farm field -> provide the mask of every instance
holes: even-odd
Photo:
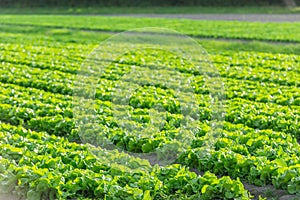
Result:
[[[28,15],[1,15],[0,20],[0,104],[0,194],[12,195],[19,199],[139,199],[143,200],[168,199],[278,199],[277,194],[260,194],[247,190],[246,185],[261,187],[270,186],[281,192],[281,196],[290,195],[290,199],[299,199],[300,191],[300,73],[300,28],[299,23],[271,23],[204,21],[165,19],[142,19],[92,16]],[[102,62],[112,63],[100,77],[80,73],[81,67],[87,57],[101,42],[119,32],[142,27],[161,27],[173,29],[190,36],[205,48],[217,72],[212,72],[210,76],[219,78],[223,82],[222,117],[217,119],[212,117],[215,112],[211,107],[210,87],[206,83],[205,74],[199,73],[193,64],[182,60],[174,55],[161,53],[147,49],[137,52],[128,52],[117,60],[110,60],[128,44],[121,43],[102,53],[106,56]],[[130,69],[133,65],[137,70],[166,69],[188,77],[193,76],[195,81],[191,85],[198,104],[193,110],[198,117],[192,130],[187,134],[192,143],[184,147],[181,142],[184,116],[181,112],[181,106],[172,88],[167,88],[160,84],[153,84],[151,79],[145,79],[140,83],[138,78],[124,81],[123,77]],[[123,131],[114,116],[116,108],[128,110],[130,117],[121,122],[136,127],[143,127],[151,122],[150,116],[155,104],[161,104],[166,113],[159,131],[143,135],[134,131]],[[87,97],[78,93],[76,86],[78,80],[85,80],[88,76],[90,80],[98,79],[93,108],[74,102],[74,98],[84,101]],[[141,87],[130,98],[128,105],[120,105],[113,101],[112,93],[118,79],[125,85],[131,82]],[[156,161],[135,156],[135,153],[148,153],[159,151],[165,156],[172,154],[173,148],[179,151],[172,163],[164,165]],[[78,126],[78,119],[74,112],[75,106],[80,106],[89,112],[93,112],[96,117],[93,122]],[[103,136],[121,150],[111,150],[83,142],[82,132],[87,133],[87,141],[94,141]],[[211,133],[217,135],[212,145],[206,146],[207,136]],[[181,87],[174,77],[172,84],[176,87]],[[95,117],[86,115],[83,120]]]
[[[70,20],[68,15],[57,15],[53,16],[49,15],[23,15],[20,21],[20,15],[1,15],[0,23],[7,24],[29,25],[34,26],[43,26],[63,28],[71,28],[77,30],[95,30],[112,32],[110,31],[124,31],[130,29],[148,27],[162,27],[176,30],[184,34],[196,37],[221,38],[229,38],[255,40],[253,39],[272,41],[299,42],[300,27],[299,22],[293,23],[262,23],[254,22],[248,23],[233,21],[224,23],[223,21],[200,21],[180,19],[163,19],[141,18],[143,19],[127,17],[103,17],[99,18],[99,16],[73,16],[72,20]]]

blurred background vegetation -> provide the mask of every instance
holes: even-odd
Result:
[[[217,7],[224,6],[296,6],[296,4],[300,5],[300,0],[162,0],[101,0],[12,0],[0,0],[0,5],[2,8],[7,7],[7,8],[12,7],[79,7],[102,6],[114,6],[130,7],[153,6],[219,6]]]

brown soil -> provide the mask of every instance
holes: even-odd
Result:
[[[277,189],[273,186],[269,185],[260,187],[261,186],[257,186],[244,182],[243,182],[245,189],[247,189],[253,196],[254,194],[254,200],[258,200],[259,199],[259,195],[268,199],[273,200],[300,200],[300,196],[294,195],[290,195],[284,190]]]

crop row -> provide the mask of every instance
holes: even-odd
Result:
[[[204,136],[196,138],[193,143],[190,149],[180,156],[178,161],[188,166],[197,168],[201,171],[209,170],[215,173],[223,175],[229,175],[233,177],[239,177],[247,180],[251,183],[258,185],[272,184],[278,188],[286,189],[291,193],[295,193],[299,192],[299,187],[300,165],[299,161],[300,151],[299,145],[294,138],[282,132],[276,132],[269,130],[258,131],[247,127],[241,124],[237,126],[227,123],[223,123],[220,130],[214,129],[215,140],[213,144],[209,149],[204,145],[207,140],[211,139]],[[211,131],[208,125],[203,124],[202,129],[205,133]]]
[[[148,140],[141,143],[136,140],[132,140],[136,137],[132,136],[123,136],[119,134],[122,132],[118,131],[114,132],[108,129],[109,133],[109,138],[114,141],[117,146],[125,146],[126,149],[130,151],[135,151],[139,148],[146,152],[150,151],[157,147],[161,142],[166,142],[164,138],[165,136],[161,138],[157,138],[153,140]],[[73,123],[66,118],[58,117],[50,118],[46,117],[44,118],[35,118],[29,123],[33,129],[36,128],[41,127],[42,130],[62,134],[62,133],[67,134],[72,131]],[[5,107],[7,106],[1,105],[2,109],[6,109],[8,111],[2,110],[2,114],[8,113],[11,115],[5,116],[1,116],[2,119],[12,120],[14,116],[15,117],[24,120],[32,118],[28,109],[24,109],[20,108],[15,110],[17,112],[14,112],[11,106]],[[258,140],[251,143],[249,142],[245,143],[251,146],[263,146],[265,147],[264,151],[261,151],[262,154],[266,153],[266,149],[268,149],[265,144],[266,143],[261,143],[268,140],[264,137],[261,136],[266,134],[265,133],[260,136],[262,137],[254,136],[250,136],[254,138],[258,138]],[[239,102],[235,102],[237,106],[243,105],[245,109],[241,109],[247,114],[247,109],[251,110],[250,114],[255,110],[252,103],[248,109],[246,103],[246,107],[242,100],[240,105]],[[264,115],[268,115],[270,112],[270,116],[274,115],[269,108],[264,108]],[[287,107],[283,107],[281,112],[284,114],[286,112],[290,112]],[[111,121],[104,121],[104,125],[111,124],[115,124]],[[273,155],[281,155],[275,152],[271,149],[270,152],[273,151]],[[235,121],[235,123],[245,123],[243,120],[241,121]],[[264,104],[257,104],[257,106],[267,106]],[[297,125],[297,123],[287,123],[290,125]],[[233,145],[230,143],[222,145],[228,146]],[[239,119],[238,117],[233,117],[234,120]],[[243,149],[241,144],[237,149],[239,148]],[[259,117],[259,116],[254,113],[255,117]],[[279,110],[274,110],[280,114]],[[290,116],[290,114],[286,113],[286,116]],[[71,122],[71,127],[70,125],[66,125]],[[240,109],[232,109],[236,111]],[[170,133],[174,135],[174,131]],[[255,143],[257,145],[251,145]],[[290,155],[285,157],[291,157]],[[112,127],[109,125],[110,129]],[[177,119],[180,120],[180,117]],[[287,141],[284,142],[287,144]],[[269,128],[268,127],[263,128]],[[274,133],[271,134],[274,135]]]
[[[58,71],[53,71],[33,69],[22,65],[12,65],[7,63],[3,66],[1,80],[3,82],[13,83],[28,87],[38,88],[57,93],[68,94],[72,93],[74,79],[82,80],[81,74],[77,76],[62,73]],[[276,85],[272,86],[272,83],[267,83],[262,87],[255,81],[251,82],[246,80],[241,85],[241,80],[229,79],[226,86],[224,94],[227,98],[238,97],[244,97],[248,99],[262,102],[269,101],[285,105],[299,105],[299,98],[297,95],[297,87],[291,87]],[[128,67],[122,65],[118,65],[107,71],[107,75],[103,75],[102,78],[118,79]],[[100,79],[102,90],[99,91],[97,96],[106,101],[109,94],[106,94],[106,90],[111,91],[109,85],[113,85],[108,80]],[[212,86],[204,85],[201,76],[194,87],[193,87],[196,93],[208,93]],[[155,80],[137,78],[136,82],[140,81],[142,83],[155,82]],[[145,74],[151,74],[151,69],[148,73],[145,68],[141,68],[141,70],[145,70]],[[25,78],[15,78],[16,74]],[[179,84],[177,84],[172,87],[174,88]],[[249,86],[250,84],[256,86]],[[293,93],[293,95],[286,96]],[[276,97],[279,93],[280,96]]]
[[[296,61],[284,63],[274,60],[261,60],[257,62],[257,60],[251,61],[240,59],[239,54],[236,59],[233,53],[232,57],[217,56],[213,56],[212,62],[215,62],[216,70],[219,70],[222,77],[228,77],[233,78],[276,83],[283,85],[298,85],[297,70],[298,62]],[[84,57],[81,56],[79,61],[77,60],[72,61],[68,58],[52,59],[43,55],[37,55],[32,59],[32,55],[25,52],[20,52],[15,55],[5,54],[1,55],[5,61],[16,64],[26,64],[30,66],[44,69],[59,70],[66,72],[76,73],[80,67],[80,63],[84,61]],[[158,66],[162,65],[162,60],[158,59],[154,54],[145,56],[141,53],[147,53],[147,51],[142,51],[142,52],[131,54],[123,54],[122,59],[122,63],[142,65]],[[175,55],[170,55],[166,54],[163,61],[163,65],[172,65],[177,66],[173,69],[183,70],[183,72],[188,72],[190,67],[185,64],[183,65],[182,60]],[[99,52],[99,49],[96,53],[97,59],[104,59],[102,65],[106,62],[104,58],[108,58],[116,54],[116,52]],[[271,69],[279,65],[283,67],[279,71]],[[23,56],[25,61],[20,63],[21,62],[15,58]],[[206,67],[203,67],[204,71],[192,72],[195,73],[204,73]],[[258,65],[253,67],[253,63],[261,63]],[[296,69],[296,71],[291,71],[291,67]],[[192,64],[198,64],[195,60]],[[248,55],[249,54],[243,55],[242,53],[241,57]],[[31,59],[25,59],[29,56]],[[109,62],[115,62],[113,59]],[[124,48],[122,45],[120,49]],[[224,63],[220,61],[225,60]],[[270,61],[272,63],[265,63]]]
[[[299,116],[296,106],[293,110],[293,108],[278,105],[270,103],[261,103],[249,101],[241,99],[235,99],[228,102],[224,102],[227,113],[224,118],[229,122],[238,123],[243,123],[251,127],[263,129],[271,128],[277,131],[285,131],[297,137],[299,136],[297,124]],[[5,95],[5,89],[3,89],[3,95],[1,98],[3,103],[8,103],[20,107],[33,109],[37,116],[45,116],[62,115],[68,117],[72,117],[72,105],[68,103],[67,107],[64,107],[65,103],[58,101],[52,105],[39,103],[39,100],[31,100],[31,96],[24,94],[21,99],[17,96],[13,97],[9,97],[10,90],[7,91],[8,96]],[[127,103],[123,109],[128,110],[127,106],[132,106],[133,108],[150,109],[155,105],[160,104],[170,113],[181,113],[182,111],[180,107],[184,105],[184,102],[181,102],[172,98],[165,99],[166,96],[170,97],[170,94],[157,90],[151,90],[151,86],[150,88],[145,88],[141,91],[148,93],[148,96],[141,97],[142,95],[137,93]],[[200,107],[194,111],[198,113],[200,120],[209,120],[212,113],[206,108]],[[110,110],[113,105],[109,103],[105,105],[105,103],[97,100],[95,104],[97,110],[102,109],[106,107]],[[199,105],[203,104],[205,107],[209,102],[206,101],[199,103]],[[159,92],[157,97],[153,96],[154,92]],[[3,111],[3,115],[11,111]],[[163,99],[159,100],[160,95]]]
[[[45,58],[50,56],[51,58],[58,56],[59,59],[64,57],[73,59],[76,58],[80,60],[84,59],[89,54],[91,49],[97,47],[96,44],[64,43],[47,43],[47,45],[36,44],[31,41],[22,40],[24,41],[20,44],[16,44],[5,41],[5,43],[0,43],[0,50],[5,51],[9,54],[17,53],[17,55],[22,56],[28,56],[29,53],[34,57],[37,55],[44,55]],[[266,63],[267,66],[276,65],[272,67],[276,70],[281,70],[287,67],[287,69],[293,69],[297,71],[297,65],[300,59],[298,55],[290,54],[278,54],[257,52],[243,51],[235,52],[237,51],[224,51],[217,54],[210,54],[209,56],[212,61],[217,63],[221,63],[244,64],[263,67]],[[120,53],[124,54],[124,44],[120,43],[115,43],[114,46],[108,47],[105,50],[106,53],[115,54]],[[146,48],[142,48],[138,51],[150,51]],[[22,39],[23,35],[18,35]],[[37,60],[34,58],[35,61],[39,61]]]
[[[165,134],[160,137],[156,137],[155,135],[156,134],[152,135],[153,139],[146,138],[148,139],[146,140],[140,137],[140,141],[136,139],[136,135],[132,134],[131,135],[127,135],[119,130],[113,129],[115,122],[105,120],[103,126],[99,126],[100,130],[94,129],[96,127],[91,127],[93,129],[88,129],[89,127],[84,127],[89,136],[93,137],[97,136],[97,130],[99,134],[103,130],[108,130],[108,138],[114,142],[117,146],[125,148],[125,149],[133,152],[140,151],[138,148],[145,152],[153,151],[157,147],[162,143],[167,143],[166,138],[175,138],[182,133],[177,130],[169,132],[167,130]],[[253,131],[258,135],[252,135],[248,136],[248,140],[241,144],[237,146],[233,147],[232,144],[225,140],[225,144],[222,140],[216,143],[224,147],[230,146],[233,148],[230,150],[239,150],[238,154],[248,154],[247,152],[257,153],[254,148],[261,147],[265,147],[255,156],[260,156],[273,155],[283,155],[287,158],[294,158],[294,163],[297,162],[297,157],[292,156],[284,154],[277,153],[276,150],[281,148],[278,146],[284,146],[280,149],[289,150],[283,145],[289,145],[288,141],[292,140],[285,137],[292,138],[289,136],[281,135],[283,140],[276,142],[276,149],[270,149],[266,146],[266,141],[270,141],[268,137],[272,136],[272,138],[276,136],[275,132],[261,131],[263,132],[257,132]],[[57,133],[62,133],[67,134],[72,132],[72,126],[65,126],[69,123],[74,123],[66,118],[58,117],[50,118],[44,117],[46,118],[35,118],[29,123],[33,129],[36,128],[41,127],[42,130]],[[11,116],[1,116],[2,119],[12,119],[13,116],[18,117],[19,115],[18,113],[12,112],[11,106],[8,110],[9,110]],[[15,111],[20,111],[20,118],[26,120],[26,118],[23,114],[21,107]],[[244,144],[248,145],[250,149],[245,151]],[[292,149],[291,148],[290,152],[295,152],[297,155],[298,150]],[[240,134],[237,134],[235,140],[239,135],[239,140],[243,140]],[[249,138],[256,138],[256,140],[249,141]],[[29,116],[25,109],[26,116]],[[170,136],[171,133],[172,137],[165,137],[168,135]],[[287,182],[282,183],[283,187]],[[3,104],[2,109],[6,109]],[[272,140],[270,144],[275,144]],[[1,113],[7,113],[5,110]],[[294,146],[299,144],[295,143],[294,142]],[[180,121],[180,117],[176,120]],[[92,130],[95,132],[88,132]],[[269,132],[269,136],[265,136],[268,134]],[[220,137],[224,139],[224,136]],[[174,116],[171,118],[175,119]]]
[[[227,111],[227,115],[225,117],[226,121],[234,123],[241,123],[246,125],[250,127],[261,129],[272,129],[276,131],[283,131],[292,135],[299,139],[299,114],[297,110],[293,110],[287,107],[283,107],[279,106],[276,107],[272,104],[252,103],[248,104],[247,101],[240,99],[242,100],[237,100],[230,105]]]
[[[262,71],[265,71],[259,68],[256,70],[257,72],[250,74],[247,67],[244,71],[240,71],[242,67],[231,67],[227,69],[226,66],[221,66],[221,74],[219,74],[223,77],[230,77],[234,79],[238,78],[243,80],[248,79],[246,80],[260,81],[275,82],[284,86],[285,85],[293,85],[297,86],[298,82],[297,83],[297,78],[294,73],[290,72],[286,72],[289,73],[293,73],[291,74],[286,74],[287,78],[281,79],[285,76],[281,73],[270,73],[274,71],[268,71],[267,69],[266,73],[262,73]],[[118,79],[119,76],[124,74],[124,68],[126,72],[127,70],[128,72],[128,66],[127,68],[122,65],[115,65],[117,66],[112,66],[106,69],[105,72],[110,75],[108,76],[104,74],[102,75],[105,77],[111,79]],[[128,62],[130,63],[127,64],[136,64],[143,65],[143,61],[141,64],[140,60],[135,60],[130,57]],[[60,74],[60,79],[65,79],[66,75],[61,74],[56,71],[57,74]],[[55,65],[51,65],[53,68],[50,67],[51,70],[55,69],[59,69],[60,67]],[[41,64],[34,67],[39,67],[43,68],[47,66],[48,65]],[[179,70],[183,70],[183,72],[189,72],[186,67],[181,69],[180,67],[179,68]],[[178,59],[176,60],[172,59],[172,63],[177,63]],[[136,59],[144,58],[144,56],[139,58],[138,54],[135,58]],[[283,103],[287,103],[285,101],[290,99],[282,99]],[[50,73],[46,71],[48,70],[44,71],[41,71],[41,73]],[[121,62],[126,63],[126,59]],[[140,70],[146,70],[145,68],[141,68]],[[289,79],[288,83],[284,80]],[[147,59],[151,59],[153,57],[151,57]],[[158,63],[152,63],[155,64],[160,64]],[[76,69],[74,68],[74,73]],[[78,80],[79,78],[80,74],[79,76],[78,74]],[[180,62],[178,65],[179,66],[180,66]],[[30,70],[28,67],[28,71]],[[200,73],[202,72],[198,72],[196,73]]]
[[[285,189],[289,187],[289,192],[294,193],[291,188],[295,187],[295,180],[298,176],[297,165],[299,158],[299,147],[297,142],[290,136],[282,133],[278,133],[271,131],[257,131],[245,127],[244,135],[240,135],[241,127],[235,127],[238,131],[233,131],[232,125],[226,124],[225,129],[230,129],[231,132],[221,131],[215,143],[216,149],[210,149],[212,156],[208,158],[203,158],[199,159],[199,156],[195,158],[195,155],[191,156],[191,152],[197,152],[202,156],[204,149],[198,146],[203,146],[203,140],[201,137],[193,142],[192,149],[182,156],[179,160],[192,167],[197,167],[202,170],[214,169],[214,173],[223,174],[227,174],[241,177],[245,176],[248,180],[256,184],[262,184],[273,183],[274,185]],[[109,125],[106,120],[105,126],[98,126],[99,129],[95,129],[95,125],[88,128],[89,124],[83,127],[88,136],[93,139],[98,138],[96,134],[107,130],[108,136],[114,144],[127,150],[133,152],[139,152],[138,147],[144,152],[151,152],[162,143],[166,143],[168,137],[172,142],[172,137],[177,137],[184,133],[178,130],[172,131],[158,137],[154,134],[152,138],[142,138],[138,139],[136,135],[122,135],[121,131],[113,128],[114,123]],[[65,122],[68,118],[48,118],[50,122],[40,120],[46,120],[47,118],[33,119],[37,123],[32,125],[33,129],[43,124],[45,130],[51,132],[51,130],[61,133],[69,134],[70,130],[65,130]],[[275,163],[277,166],[279,161],[281,163],[280,167],[288,171],[292,169],[295,171],[294,176],[285,175],[290,178],[286,178],[282,175],[287,172],[283,171],[277,176],[279,167],[276,168]],[[232,169],[236,159],[243,163]],[[220,151],[225,158],[221,159],[224,166],[220,168],[220,157]],[[268,172],[264,171],[271,168],[267,175],[261,174]],[[241,160],[246,160],[248,164],[245,165]],[[196,161],[200,166],[193,166]],[[204,135],[203,132],[198,136]],[[91,138],[83,138],[88,140]],[[255,168],[252,168],[252,163]],[[214,163],[209,165],[207,163]],[[214,164],[218,166],[213,166]]]
[[[243,52],[239,52],[237,53],[225,53],[222,55],[219,54],[215,55],[210,55],[212,62],[218,64],[225,64],[235,66],[246,66],[254,68],[261,68],[276,71],[292,71],[299,72],[299,56],[293,55],[276,54],[262,53],[254,52],[256,53]]]
[[[226,98],[230,99],[235,98],[241,98],[246,99],[257,102],[274,103],[285,106],[286,105],[292,106],[293,105],[300,106],[300,100],[299,91],[297,87],[286,86],[282,86],[272,83],[267,83],[251,81],[231,79],[227,78],[225,85],[225,89]]]
[[[226,176],[219,179],[214,175],[208,172],[202,176],[198,176],[187,169],[178,165],[171,165],[167,167],[152,167],[145,161],[112,151],[111,154],[100,149],[92,148],[92,151],[97,152],[98,156],[92,155],[87,146],[71,143],[64,139],[42,133],[34,132],[4,124],[0,125],[0,144],[2,151],[0,165],[0,170],[1,174],[0,178],[2,185],[8,193],[14,191],[18,193],[29,200],[42,198],[53,199],[87,198],[91,199],[96,198],[117,199],[126,197],[132,199],[168,199],[184,197],[191,199],[205,199],[218,198],[233,199],[237,198],[244,199],[249,199],[249,195],[239,180],[235,181]]]
[[[293,86],[299,86],[299,76],[297,71],[289,71],[291,70],[279,71],[273,70],[266,66],[267,65],[261,66],[253,67],[247,64],[243,65],[232,63],[224,63],[220,64],[216,63],[213,65],[210,64],[210,60],[203,55],[200,56],[199,61],[190,61],[186,59],[183,59],[175,55],[171,55],[165,54],[163,62],[159,59],[155,59],[155,56],[158,56],[158,52],[145,56],[143,51],[134,54],[134,56],[130,55],[124,56],[122,58],[122,63],[130,64],[134,64],[140,66],[147,66],[168,67],[172,69],[177,70],[184,73],[191,73],[195,75],[203,74],[207,74],[209,76],[220,76],[224,78],[230,78],[246,80],[266,82],[275,83],[280,85]],[[194,65],[200,65],[197,67]]]
[[[224,102],[224,104],[230,103],[225,107],[228,107],[227,111],[228,113],[225,118],[229,121],[235,123],[244,123],[251,127],[258,128],[262,129],[271,128],[277,131],[284,130],[298,137],[299,133],[298,131],[297,122],[299,114],[296,112],[298,107],[293,108],[286,107],[282,107],[271,103],[263,104],[256,102],[235,99],[232,101]],[[180,113],[180,108],[181,104],[185,102],[189,103],[189,99],[181,99],[184,101],[182,102],[174,99],[164,100],[165,97],[170,97],[170,93],[161,89],[157,96],[153,96],[153,94],[157,93],[159,88],[151,91],[151,87],[146,87],[138,93],[134,95],[131,99],[126,102],[125,101],[126,105],[130,105],[136,108],[148,109],[157,104],[157,103],[161,103],[168,112],[175,113]],[[10,98],[5,100],[5,97],[3,97],[4,102],[11,103],[15,103],[19,101],[19,106],[25,106],[24,103],[21,102],[22,99],[19,100]],[[111,93],[99,90],[101,91],[97,93],[103,95],[100,99],[110,100]],[[203,119],[201,120],[209,119],[210,111],[206,111],[205,108],[201,108],[200,112],[206,114],[198,118]],[[52,110],[49,115],[56,109],[53,107],[47,108],[47,106],[43,107],[41,104],[40,109],[45,111],[38,111],[41,113],[46,113],[51,110]],[[28,103],[32,104],[25,107],[31,108],[39,104],[34,102]],[[204,106],[208,106],[207,102],[198,102],[199,104]],[[69,113],[68,116],[72,116],[70,107],[66,112]],[[144,93],[151,93],[146,96],[142,97]],[[28,98],[23,99],[26,100],[30,100],[29,96]],[[247,107],[249,103],[253,106]],[[242,104],[245,104],[245,107],[241,107]],[[58,114],[63,114],[56,111],[54,111]],[[105,94],[109,98],[105,99]],[[280,118],[276,118],[276,116],[280,116]],[[109,86],[110,82],[107,82]],[[106,89],[110,89],[107,86]],[[161,100],[157,99],[161,98]]]

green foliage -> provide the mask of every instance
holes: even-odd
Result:
[[[252,199],[244,188],[239,178],[256,185],[271,184],[292,194],[299,193],[300,166],[299,129],[300,104],[299,87],[299,55],[255,52],[217,51],[210,56],[218,72],[210,72],[213,81],[218,74],[223,79],[226,98],[222,100],[226,112],[222,114],[222,120],[217,121],[211,116],[214,111],[211,107],[210,88],[205,82],[205,75],[203,71],[196,71],[194,65],[173,55],[165,53],[156,54],[147,50],[125,54],[117,61],[106,60],[110,64],[101,77],[89,76],[91,82],[97,79],[97,88],[93,106],[78,103],[84,100],[84,92],[75,97],[80,101],[74,103],[72,94],[78,89],[74,85],[74,80],[86,78],[86,72],[76,75],[90,48],[97,42],[81,44],[70,41],[68,29],[44,30],[37,34],[35,29],[26,28],[20,29],[15,27],[10,29],[6,27],[6,39],[0,43],[1,58],[0,81],[0,174],[1,191],[19,195],[20,199],[206,199]],[[121,82],[125,86],[130,82],[141,87],[133,93],[126,105],[112,101],[112,97],[120,97],[116,94],[112,95],[116,83],[129,71],[131,65],[135,65],[137,70],[159,70],[163,67],[194,78],[191,84],[197,103],[190,111],[196,119],[192,130],[184,130],[181,125],[186,123],[181,108],[189,102],[189,98],[178,100],[174,88],[180,87],[180,83],[174,81],[169,89],[163,84],[152,84],[154,80],[146,77],[142,81],[135,77]],[[120,27],[114,24],[116,18],[91,18],[83,23],[84,17],[78,17],[76,24],[62,16],[49,18],[42,15],[39,22],[29,16],[30,23],[41,23],[49,26],[58,25],[62,22],[73,28],[104,28],[110,30],[116,27],[120,30],[129,26],[127,18],[119,21],[125,23]],[[128,155],[136,153],[154,153],[162,160],[175,154],[176,162],[163,167],[156,165],[152,166],[147,160]],[[158,104],[166,111],[159,123],[159,130],[151,133],[139,131],[149,125],[152,114],[158,112],[153,107]],[[244,38],[275,39],[246,30]],[[116,146],[118,150],[107,150],[100,148],[102,140]],[[108,49],[107,55],[114,55],[123,48],[124,44]],[[184,146],[180,141],[186,134],[192,138],[191,146]],[[79,117],[74,115],[74,107],[80,106],[87,114]],[[16,23],[20,18],[4,16],[0,21]],[[215,136],[211,146],[205,146],[209,134]],[[285,35],[282,40],[298,40],[292,35]],[[114,115],[123,116],[121,110],[126,110],[126,116],[118,121]],[[228,35],[223,31],[222,37],[236,37],[234,31]],[[204,173],[201,177],[189,170],[196,169]],[[90,121],[82,126],[78,126],[77,120]],[[86,41],[81,34],[74,41]],[[124,130],[122,124],[137,128]],[[103,24],[95,23],[96,19],[104,19]],[[189,88],[183,88],[183,94],[189,94]],[[81,144],[85,141],[94,141],[94,144]],[[242,22],[236,30],[244,29]],[[267,24],[268,28],[273,29],[276,25]],[[181,29],[190,33],[187,26]],[[283,25],[293,29],[295,25]],[[215,32],[206,33],[213,37]],[[216,23],[211,27],[224,25]],[[153,24],[163,22],[154,20]],[[262,25],[251,24],[258,28]],[[32,42],[37,37],[40,41]],[[100,35],[101,40],[107,36]],[[195,34],[201,34],[198,29]]]
[[[110,31],[117,32],[121,32],[138,28],[151,27],[155,27],[168,28],[190,36],[206,38],[220,38],[241,39],[250,40],[273,41],[298,42],[300,41],[299,34],[300,33],[299,22],[290,23],[272,22],[268,22],[264,23],[256,22],[225,21],[214,21],[196,20],[180,19],[144,18],[122,17],[90,16],[83,16],[61,15],[56,16],[50,15],[1,15],[0,23],[4,25],[14,24],[28,27],[26,26],[41,28],[48,27],[66,29],[70,29],[76,33],[76,31],[84,30],[103,31],[104,33]],[[62,40],[70,40],[70,38],[59,37]],[[21,16],[23,20],[19,20]],[[51,34],[51,31],[46,34]]]
[[[13,6],[18,7],[22,6],[25,7],[47,7],[45,6],[54,7],[76,7],[107,6],[250,6],[273,5],[282,5],[282,1],[278,0],[272,0],[274,1],[266,0],[262,0],[258,1],[254,0],[247,1],[245,0],[241,1],[235,0],[225,0],[227,1],[217,0],[212,1],[206,0],[190,0],[186,1],[176,0],[168,0],[164,1],[152,0],[153,1],[147,0],[143,1],[133,0],[113,0],[109,1],[99,0],[94,0],[90,1],[84,0],[80,1],[54,0],[49,1],[33,0],[29,1],[29,0],[22,1],[18,0],[13,2],[7,1],[2,2],[1,6],[9,7]]]

